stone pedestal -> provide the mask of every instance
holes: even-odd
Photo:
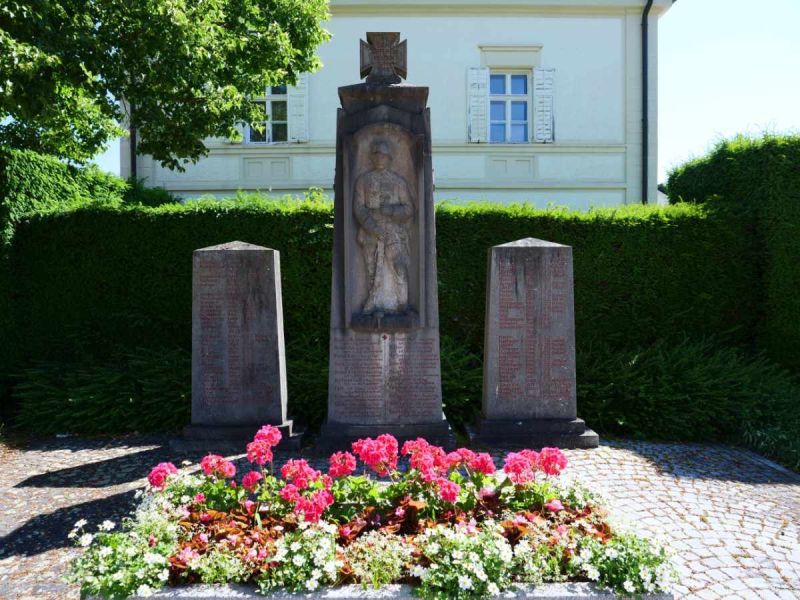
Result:
[[[362,43],[362,76],[368,73],[367,82],[338,89],[342,107],[338,111],[328,413],[319,442],[320,449],[343,448],[360,437],[391,433],[404,440],[424,436],[434,443],[452,445],[452,436],[442,411],[430,117],[427,107],[428,88],[401,84],[397,64],[405,64],[404,43],[399,43],[399,34],[368,34],[368,43]]]
[[[508,445],[532,447],[553,446],[565,448],[595,448],[599,442],[597,434],[587,428],[576,412],[575,349],[572,247],[530,238],[514,242],[493,247],[489,253],[484,361],[484,392],[481,418],[472,434],[475,441],[490,445]]]
[[[183,439],[175,441],[173,445],[186,450],[231,451],[244,452],[245,445],[262,425],[269,424],[282,428],[284,447],[297,447],[301,437],[292,430],[292,421],[287,419],[287,396],[279,251],[240,242],[231,243],[196,250],[193,254],[192,355],[192,423],[185,428]]]

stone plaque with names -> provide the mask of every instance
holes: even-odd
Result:
[[[532,238],[517,241],[493,247],[489,252],[484,363],[484,385],[482,414],[476,437],[488,443],[503,443],[535,446],[594,447],[599,439],[577,416],[575,374],[575,346],[572,253],[571,247]]]
[[[192,422],[184,431],[184,439],[175,443],[180,447],[200,446],[213,450],[217,445],[238,444],[249,440],[262,425],[269,424],[281,427],[285,443],[295,446],[299,440],[292,430],[292,421],[287,419],[287,394],[280,272],[280,257],[278,251],[238,241],[195,250],[193,256],[192,341]]]
[[[335,190],[328,413],[319,441],[319,448],[342,447],[354,439],[390,432],[402,440],[424,436],[434,443],[451,444],[452,437],[442,409],[430,119],[427,103],[428,88],[401,83],[406,74],[406,44],[397,33],[368,33],[360,48],[360,72],[367,82],[338,88],[342,107],[338,112]]]

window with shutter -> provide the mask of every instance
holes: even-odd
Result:
[[[262,144],[284,142],[288,141],[288,102],[286,85],[268,87],[264,97],[253,101],[264,113],[264,120],[248,124],[245,129],[245,142],[249,144]]]

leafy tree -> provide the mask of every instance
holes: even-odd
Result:
[[[248,98],[262,94],[267,85],[295,82],[298,74],[315,70],[321,65],[314,50],[330,36],[320,23],[328,16],[326,0],[0,0],[0,145],[31,149],[79,162],[94,156],[111,137],[124,133],[116,123],[129,122],[137,131],[139,153],[152,155],[165,166],[179,169],[182,162],[195,161],[208,153],[203,138],[233,136],[235,122],[264,119]]]

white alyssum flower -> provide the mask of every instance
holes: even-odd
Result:
[[[100,556],[105,558],[106,557],[110,556],[113,552],[112,548],[108,547],[109,546],[105,546],[100,549],[99,554]]]
[[[289,548],[291,551],[296,552],[300,550],[302,546],[300,542],[296,541],[292,543],[291,544]]]
[[[169,577],[169,570],[167,569],[163,569],[165,570],[160,571],[158,575],[158,579],[163,582],[167,581]]]
[[[605,555],[608,559],[612,560],[618,557],[618,552],[615,548],[609,547],[607,547],[605,551]]]
[[[319,583],[317,579],[311,579],[306,583],[306,587],[309,591],[313,591],[315,590],[319,587]]]
[[[460,575],[458,578],[459,585],[462,589],[467,590],[472,589],[473,585],[472,579],[465,575]]]
[[[587,577],[591,580],[595,581],[599,579],[600,573],[598,569],[590,564],[583,567]]]
[[[496,596],[500,594],[500,590],[498,586],[493,582],[492,582],[487,586],[487,589],[488,593],[492,596]]]
[[[301,554],[296,554],[292,559],[292,563],[297,566],[299,567],[304,565],[306,561],[306,557]]]
[[[114,529],[116,525],[113,521],[109,520],[105,520],[100,524],[99,529],[106,531],[110,531]]]
[[[138,596],[147,597],[152,596],[154,592],[152,588],[145,584],[143,584],[138,587],[136,592]]]
[[[629,593],[633,593],[636,589],[635,585],[629,580],[625,580],[623,584],[623,589],[624,587],[625,591]]]
[[[167,562],[163,556],[156,553],[147,553],[144,557],[145,564],[153,566],[154,565],[163,564]]]
[[[94,537],[93,535],[89,533],[84,533],[86,534],[81,535],[79,539],[79,544],[84,547],[85,547],[89,546],[92,542]]]

